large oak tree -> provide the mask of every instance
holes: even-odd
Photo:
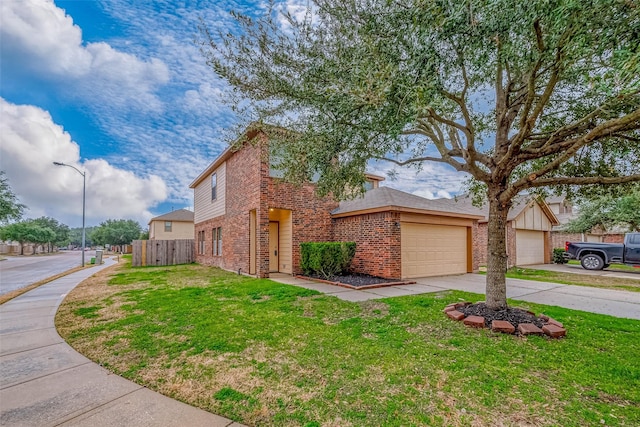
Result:
[[[4,171],[0,171],[0,224],[7,223],[11,221],[16,221],[20,220],[26,207],[24,204],[19,203],[18,199],[12,190],[9,184]]]
[[[235,14],[237,25],[229,34],[210,33],[202,23],[203,51],[210,67],[233,88],[234,102],[247,121],[263,121],[296,131],[280,135],[282,157],[289,179],[302,179],[311,172],[320,172],[319,190],[341,196],[363,182],[363,173],[370,159],[384,159],[402,165],[418,165],[425,162],[442,162],[470,175],[484,186],[489,206],[489,239],[486,294],[487,304],[496,310],[506,307],[506,218],[516,194],[548,187],[619,184],[640,181],[640,42],[640,5],[630,0],[560,0],[538,1],[504,0],[314,0],[304,17],[293,17],[276,13],[283,8],[276,4],[262,18]]]

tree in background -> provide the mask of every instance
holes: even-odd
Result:
[[[12,221],[17,221],[21,219],[24,210],[26,206],[18,202],[17,198],[11,189],[4,171],[0,171],[0,224]]]
[[[53,245],[62,246],[68,244],[69,238],[70,230],[68,226],[51,217],[41,217],[31,220],[34,224],[38,225],[44,228],[49,228],[54,232],[55,236],[51,241],[46,242],[49,247],[49,253],[53,250]]]
[[[71,244],[72,246],[79,247],[82,245],[82,227],[70,228],[68,244]],[[85,245],[88,247],[94,246],[94,244],[90,237],[92,232],[96,227],[85,227]]]
[[[109,219],[93,229],[90,236],[94,244],[99,245],[103,245],[107,244],[114,245],[121,245],[130,244],[133,240],[138,239],[142,231],[142,229],[138,222],[131,220],[115,220]]]
[[[0,228],[0,239],[5,240],[16,241],[20,243],[20,255],[24,255],[24,247],[25,243],[43,244],[54,241],[57,234],[50,228],[41,226],[33,220],[24,221],[13,223]]]
[[[566,231],[572,233],[582,233],[591,231],[595,227],[599,227],[606,231],[610,231],[616,227],[620,227],[632,232],[640,232],[640,187],[636,186],[633,191],[625,195],[606,195],[591,199],[579,204],[579,214],[564,227]]]
[[[420,168],[425,162],[440,162],[470,175],[482,186],[489,208],[486,302],[491,309],[506,308],[506,219],[516,194],[554,186],[566,190],[588,185],[619,185],[640,180],[640,7],[629,1],[593,0],[587,4],[573,0],[528,1],[508,0],[464,0],[458,1],[316,0],[301,20],[269,10],[263,18],[256,19],[236,13],[236,34],[210,34],[203,23],[203,52],[214,71],[231,85],[233,93],[227,97],[244,120],[240,127],[257,120],[292,131],[270,134],[270,144],[277,144],[286,179],[300,182],[319,172],[318,190],[322,195],[331,192],[338,198],[349,197],[350,189],[363,187],[365,169],[372,158]]]

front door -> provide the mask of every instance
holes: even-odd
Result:
[[[269,224],[269,272],[279,272],[279,222],[274,221],[270,221]]]

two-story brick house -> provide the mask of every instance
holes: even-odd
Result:
[[[300,274],[300,243],[310,241],[356,241],[357,249],[353,267],[356,272],[391,278],[411,277],[476,271],[478,264],[472,252],[472,241],[480,216],[452,209],[442,204],[386,187],[377,187],[381,177],[367,175],[369,190],[362,199],[339,203],[330,198],[317,196],[313,182],[295,186],[279,178],[279,171],[269,167],[268,135],[259,130],[250,130],[243,138],[246,142],[239,147],[230,147],[209,165],[189,186],[194,189],[195,231],[197,262],[262,277],[274,272]]]

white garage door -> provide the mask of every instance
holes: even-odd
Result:
[[[524,230],[516,230],[516,249],[517,255],[515,264],[520,265],[543,264],[545,260],[544,255],[545,246],[544,243],[544,232],[540,231]]]
[[[467,227],[408,223],[401,223],[401,243],[402,277],[409,278],[467,273]]]

